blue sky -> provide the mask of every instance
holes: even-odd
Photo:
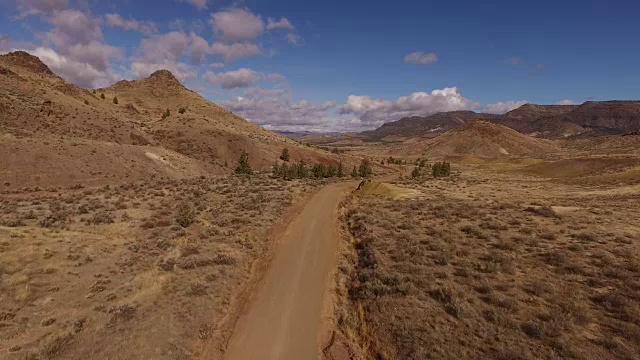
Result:
[[[83,87],[104,87],[122,78],[133,79],[144,77],[160,68],[168,68],[185,84],[215,102],[269,129],[354,131],[370,128],[407,116],[463,109],[502,113],[526,103],[580,103],[588,100],[637,99],[640,94],[640,49],[638,45],[640,3],[629,1],[545,1],[528,2],[500,1],[398,1],[394,2],[259,0],[228,2],[221,0],[108,1],[80,0],[0,0],[0,52],[23,49],[41,57],[56,73]]]

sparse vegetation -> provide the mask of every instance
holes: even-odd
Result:
[[[164,120],[170,116],[171,115],[170,108],[169,110],[168,107],[162,115],[162,120]]]
[[[533,182],[506,173],[465,168],[456,178],[464,181],[448,183],[403,181],[399,184],[420,190],[425,198],[395,199],[371,195],[361,196],[345,209],[345,226],[354,240],[351,250],[345,252],[338,284],[346,302],[336,314],[346,337],[366,350],[365,358],[411,359],[468,357],[533,359],[576,358],[628,358],[639,351],[637,324],[640,319],[640,312],[630,309],[639,307],[640,288],[626,282],[640,271],[640,267],[627,265],[636,246],[623,240],[624,214],[630,214],[631,207],[627,206],[605,214],[604,209],[624,203],[623,198],[607,195],[594,196],[575,185]],[[616,346],[586,338],[581,335],[588,331],[593,338],[609,339],[611,329],[616,329]],[[539,202],[543,193],[545,199],[566,205],[560,215],[558,208]],[[508,179],[508,187],[498,186]],[[636,239],[639,233],[626,234]],[[608,223],[607,232],[600,225]],[[591,214],[599,214],[596,221]]]
[[[117,105],[118,103],[118,98],[114,96],[113,101],[113,103]]]
[[[104,100],[105,98],[106,100],[106,97],[104,93],[101,93],[100,98]]]
[[[181,114],[182,114],[186,113],[187,109],[187,107],[183,107],[185,106],[181,107],[178,109],[178,113]]]

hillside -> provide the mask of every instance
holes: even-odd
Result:
[[[558,150],[555,146],[545,140],[537,139],[520,133],[512,129],[486,121],[475,121],[466,124],[461,127],[451,130],[433,139],[424,140],[410,145],[404,150],[408,155],[415,154],[423,154],[431,157],[448,156],[471,156],[491,158],[514,156],[538,155],[553,152]]]
[[[65,82],[36,57],[24,52],[14,52],[0,56],[0,152],[12,155],[0,157],[0,168],[5,169],[0,174],[0,181],[7,187],[74,185],[78,183],[103,184],[146,179],[152,176],[178,178],[230,172],[242,151],[247,151],[253,168],[268,169],[284,147],[289,147],[292,160],[332,162],[335,156],[327,152],[303,146],[285,137],[264,129],[241,118],[186,88],[167,70],[157,71],[147,79],[118,82],[107,88],[90,91]],[[168,110],[171,115],[163,119],[163,113]]]
[[[415,137],[434,137],[447,131],[460,126],[472,120],[487,119],[492,119],[496,117],[495,115],[478,113],[471,111],[453,111],[451,112],[445,112],[423,117],[414,116],[383,124],[380,128],[370,131],[361,132],[355,136],[371,141],[395,141],[406,138]]]
[[[581,105],[542,105],[526,104],[503,115],[495,115],[465,111],[444,112],[425,117],[409,117],[383,124],[380,128],[355,134],[349,134],[348,138],[366,141],[399,142],[414,138],[431,138],[475,120],[484,120],[508,127],[522,133],[541,138],[591,137],[596,136],[622,134],[640,130],[640,101],[606,101],[602,102],[587,102]],[[330,142],[323,138],[324,143]]]

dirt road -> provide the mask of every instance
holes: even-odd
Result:
[[[315,359],[319,357],[323,309],[326,299],[330,272],[335,267],[338,245],[337,210],[338,204],[344,193],[351,185],[335,184],[326,187],[313,196],[305,208],[289,226],[277,247],[272,263],[250,304],[237,323],[224,358],[228,360],[260,359],[264,360],[277,359],[289,359],[298,360]]]

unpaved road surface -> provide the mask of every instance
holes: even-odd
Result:
[[[277,245],[272,263],[251,301],[248,307],[238,321],[225,353],[225,360],[260,359],[264,360],[287,359],[298,360],[317,359],[320,354],[323,307],[328,295],[329,274],[336,264],[339,234],[336,217],[338,204],[349,184],[334,184],[326,187],[313,196],[305,208],[288,227],[281,242]]]

